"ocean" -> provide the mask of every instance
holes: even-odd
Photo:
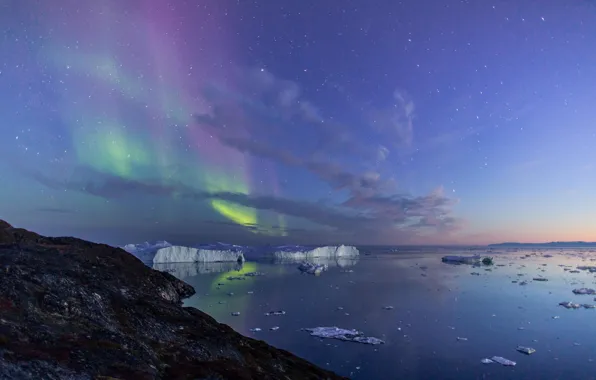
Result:
[[[185,306],[196,307],[245,335],[289,351],[318,365],[354,379],[485,379],[591,379],[596,378],[596,340],[594,340],[596,309],[568,309],[558,304],[567,300],[581,304],[595,304],[594,295],[575,295],[572,289],[595,286],[595,274],[585,270],[576,271],[576,266],[595,265],[596,253],[591,249],[516,249],[506,250],[430,248],[410,248],[388,253],[388,249],[362,250],[359,259],[334,263],[320,276],[302,274],[295,263],[273,263],[266,260],[250,261],[241,266],[234,263],[200,264],[173,264],[156,268],[168,271],[195,287],[197,294],[185,301]],[[381,339],[385,344],[373,345],[315,337],[303,328],[332,327],[360,330],[364,335]],[[454,265],[442,263],[441,256],[449,254],[480,254],[494,257],[494,266]],[[500,356],[516,362],[516,366],[504,366],[498,363],[484,364],[480,360]],[[537,351],[530,355],[516,351],[517,346],[531,347]],[[272,311],[285,311],[284,315],[265,315]],[[263,272],[262,276],[243,276],[251,272]]]

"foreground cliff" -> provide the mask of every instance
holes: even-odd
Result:
[[[181,307],[181,299],[194,294],[194,288],[166,273],[151,270],[136,258],[120,249],[71,238],[47,238],[25,230],[14,228],[0,220],[0,378],[5,379],[237,379],[339,379],[339,377],[289,353],[272,347],[263,342],[244,337],[195,308]]]

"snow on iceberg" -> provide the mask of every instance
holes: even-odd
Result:
[[[136,244],[128,244],[122,247],[122,249],[132,254],[144,262],[151,262],[159,249],[172,246],[173,245],[166,241],[158,241],[154,243],[147,242]]]
[[[172,246],[159,249],[153,259],[153,264],[164,263],[202,262],[244,262],[244,247],[228,244],[218,243],[210,245],[201,245],[194,247],[176,246]]]
[[[331,258],[335,259],[349,257],[355,257],[359,256],[359,252],[357,248],[352,246],[339,245],[341,246],[326,246],[318,247],[296,246],[283,246],[275,247],[267,253],[269,254],[267,255],[279,260],[310,260],[316,258]]]

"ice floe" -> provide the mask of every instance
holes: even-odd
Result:
[[[344,329],[333,326],[334,327],[325,327],[305,328],[301,330],[310,332],[310,335],[322,338],[331,339],[336,339],[344,341],[354,342],[358,343],[374,345],[384,344],[385,342],[383,340],[373,337],[367,337],[361,332],[357,330],[353,329],[352,330]]]
[[[482,362],[487,364],[493,362],[495,362],[505,366],[515,366],[516,364],[516,362],[510,360],[503,357],[497,356],[493,356],[492,358],[488,359],[483,359],[483,361]],[[490,360],[491,361],[486,361],[486,360]]]
[[[528,355],[535,353],[537,351],[533,348],[524,346],[518,346],[516,349],[517,351],[525,354]]]
[[[300,264],[298,268],[301,272],[309,274],[318,275],[327,270],[328,266],[325,264],[316,264],[308,262],[304,262]]]
[[[572,291],[574,294],[581,295],[594,295],[596,294],[596,290],[595,289],[587,288],[581,288],[577,289],[573,289]]]

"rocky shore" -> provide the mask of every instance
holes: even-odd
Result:
[[[68,237],[49,238],[23,229],[15,228],[0,219],[0,379],[263,379],[343,379],[288,352],[239,334],[197,309],[181,306],[181,300],[196,293],[192,287],[169,274],[150,269],[132,255],[121,249]]]

